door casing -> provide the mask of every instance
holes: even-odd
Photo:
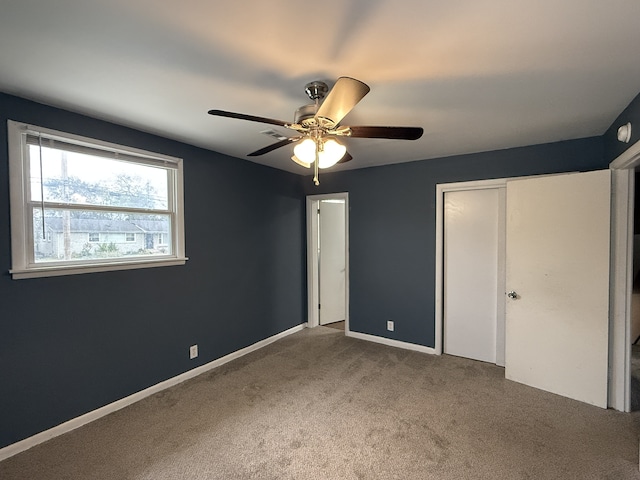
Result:
[[[631,301],[633,282],[633,250],[635,169],[640,167],[640,141],[634,144],[609,164],[612,174],[612,209],[610,293],[609,376],[608,406],[613,409],[628,412],[631,408],[631,384],[630,380],[631,354]]]
[[[443,352],[444,305],[443,301],[444,287],[443,277],[444,273],[444,199],[446,192],[492,189],[505,190],[507,178],[487,180],[441,184],[436,185],[436,267],[435,290],[435,353],[439,355]],[[504,310],[505,306],[503,297],[497,301],[497,321],[496,330],[497,334],[496,341],[497,348],[496,355],[496,363],[504,366]],[[497,289],[499,297],[505,288],[504,281],[505,281],[503,255],[498,254],[498,282]],[[500,225],[502,231],[498,234],[499,239],[498,252],[504,252],[504,225]]]
[[[611,229],[610,302],[609,325],[608,407],[620,411],[629,412],[631,407],[630,365],[631,361],[631,340],[630,336],[631,314],[634,205],[635,185],[634,170],[640,167],[640,140],[611,162],[609,166],[612,170]],[[443,192],[449,187],[455,188],[467,186],[481,188],[483,184],[506,185],[506,181],[513,178],[505,178],[493,180],[440,184],[436,186],[436,263],[435,296],[435,344],[434,353],[442,354],[443,288],[442,276],[443,272]]]
[[[345,204],[345,324],[345,333],[349,333],[349,252],[349,205],[348,192],[306,196],[306,202],[307,234],[307,307],[308,311],[307,322],[307,327],[312,328],[319,325],[319,277],[317,257],[316,253],[318,249],[318,216],[317,211],[320,200],[335,199],[339,199],[344,200]]]

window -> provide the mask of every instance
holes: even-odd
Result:
[[[12,273],[13,279],[181,264],[185,264],[182,192],[182,160],[175,158],[10,121],[8,121],[11,204]],[[145,240],[154,236],[164,238],[162,249]]]

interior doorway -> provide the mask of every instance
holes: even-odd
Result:
[[[307,196],[307,265],[308,287],[308,327],[322,325],[336,327],[340,325],[345,332],[349,332],[349,322],[348,293],[349,289],[348,234],[348,192],[331,194]]]
[[[630,326],[631,356],[630,373],[630,411],[640,411],[640,204],[640,197],[633,192],[633,202],[634,207],[633,218],[633,232],[632,279]],[[637,185],[640,178],[640,167],[636,166],[634,170],[634,183]]]
[[[611,300],[610,315],[610,351],[609,406],[620,411],[631,411],[632,391],[632,356],[633,344],[636,339],[632,337],[632,328],[634,264],[634,236],[635,170],[640,168],[640,142],[636,142],[618,157],[609,164],[612,174],[612,234],[611,277],[610,296]]]

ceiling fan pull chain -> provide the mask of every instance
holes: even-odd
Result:
[[[272,131],[262,131],[277,138],[278,142],[248,154],[249,158],[267,154],[287,145],[294,144],[292,161],[305,168],[309,168],[314,162],[314,185],[319,185],[319,168],[328,168],[338,163],[346,163],[354,158],[346,150],[346,146],[338,142],[336,137],[373,138],[396,140],[415,140],[423,136],[423,129],[419,127],[375,126],[347,126],[339,124],[370,90],[369,86],[357,79],[342,76],[338,78],[330,91],[325,81],[312,81],[305,86],[305,91],[314,104],[304,105],[296,110],[294,116],[294,123],[263,117],[215,109],[207,111],[210,115],[276,125],[296,131],[299,136],[287,137]],[[315,159],[313,155],[311,141],[315,142]],[[324,163],[320,167],[321,158]]]
[[[317,137],[314,139],[315,143],[315,152],[314,173],[314,177],[313,181],[316,186],[320,185],[319,184],[318,173],[319,165],[318,167],[319,161],[319,141]]]

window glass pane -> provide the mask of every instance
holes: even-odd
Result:
[[[61,203],[99,205],[134,208],[167,209],[169,204],[168,199],[168,180],[169,170],[160,167],[121,161],[80,153],[29,145],[31,201],[40,202],[44,191],[44,201]],[[42,175],[39,169],[42,161]]]
[[[11,199],[11,229],[12,278],[19,279],[169,265],[180,265],[186,263],[184,239],[182,159],[143,150],[7,120]]]
[[[54,209],[45,209],[44,224],[43,230],[42,209],[32,207],[32,214],[34,230],[34,259],[36,263],[86,261],[108,259],[134,259],[140,257],[164,256],[172,254],[169,215],[129,214],[103,211],[102,212]]]

